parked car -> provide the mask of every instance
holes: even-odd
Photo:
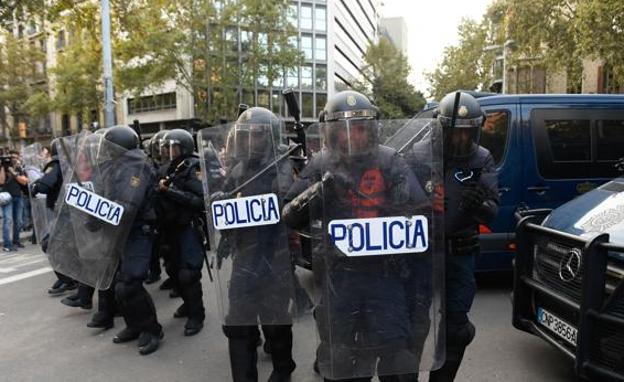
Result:
[[[515,263],[513,302],[513,325],[518,329],[539,336],[573,360],[578,376],[595,381],[624,381],[624,177],[613,180],[561,206],[550,213],[546,210],[533,210],[520,213],[521,219],[516,230],[518,247]]]

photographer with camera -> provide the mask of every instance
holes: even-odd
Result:
[[[28,179],[21,166],[20,155],[18,151],[11,150],[8,156],[0,156],[0,186],[5,197],[0,198],[0,204],[2,204],[2,212],[3,224],[2,228],[3,240],[3,252],[11,252],[23,247],[20,241],[19,235],[21,226],[24,202],[21,187],[28,185]]]

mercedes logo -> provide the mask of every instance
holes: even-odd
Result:
[[[581,252],[577,249],[571,249],[567,254],[563,255],[559,264],[559,276],[562,281],[566,282],[570,282],[576,279],[579,274],[581,270],[581,261],[582,263]]]

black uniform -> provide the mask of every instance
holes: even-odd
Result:
[[[446,361],[441,369],[431,372],[430,382],[448,382],[453,381],[461,363],[466,348],[475,337],[475,326],[467,319],[476,291],[476,284],[474,275],[476,257],[479,253],[479,233],[478,224],[489,224],[497,215],[499,201],[496,170],[493,158],[488,150],[471,140],[463,141],[464,148],[453,147],[453,143],[449,141],[449,130],[470,129],[477,138],[482,124],[483,114],[475,99],[462,92],[457,104],[459,109],[464,108],[464,113],[458,113],[456,122],[458,126],[435,126],[430,137],[414,145],[411,152],[407,155],[409,164],[417,174],[424,170],[426,174],[431,169],[423,169],[423,159],[429,155],[431,145],[428,139],[444,139],[443,190],[430,190],[444,196],[445,255],[446,289]],[[452,94],[441,102],[442,116],[444,117],[445,109],[452,109]],[[452,113],[446,110],[447,116]]]
[[[55,207],[63,182],[62,174],[58,157],[57,156],[53,156],[51,161],[46,164],[43,170],[44,175],[35,181],[31,187],[31,191],[33,196],[39,193],[47,195],[46,202],[46,207],[52,211],[54,211]],[[59,287],[63,287],[62,283],[68,286],[76,283],[75,281],[69,277],[55,271],[58,280],[55,286]],[[49,234],[40,239],[42,250],[46,252],[49,238]]]
[[[180,156],[172,161],[167,167],[163,175],[171,180],[170,186],[164,191],[156,193],[156,197],[160,234],[169,243],[168,254],[170,261],[166,261],[166,268],[169,275],[177,273],[177,280],[181,296],[184,302],[183,308],[178,311],[189,317],[185,327],[185,334],[190,335],[195,334],[202,328],[205,315],[201,282],[201,272],[204,261],[204,249],[199,221],[204,210],[203,191],[201,182],[197,176],[200,170],[200,166],[198,158],[191,156],[184,157]]]
[[[260,322],[265,323],[291,322],[289,303],[294,299],[294,293],[289,295],[288,290],[293,291],[293,276],[289,249],[286,245],[286,227],[282,223],[223,231],[221,241],[226,240],[231,248],[232,264],[232,272],[229,283],[229,313],[225,318],[224,333],[228,338],[232,374],[234,382],[254,382],[258,379],[256,363],[257,359],[256,347],[260,338],[260,333],[257,325],[241,325],[240,323]],[[273,370],[270,381],[287,381],[296,366],[292,356],[292,324],[261,324],[262,330],[269,348],[273,366]],[[285,160],[242,188],[239,194],[240,197],[268,194],[285,195],[292,181],[292,168],[289,161]],[[252,177],[267,165],[267,161],[241,161],[233,167],[223,185],[223,190],[233,190]]]

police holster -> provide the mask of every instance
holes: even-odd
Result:
[[[448,254],[461,256],[466,255],[472,255],[479,252],[479,236],[477,232],[472,230],[467,230],[461,232],[446,239],[446,250]]]

